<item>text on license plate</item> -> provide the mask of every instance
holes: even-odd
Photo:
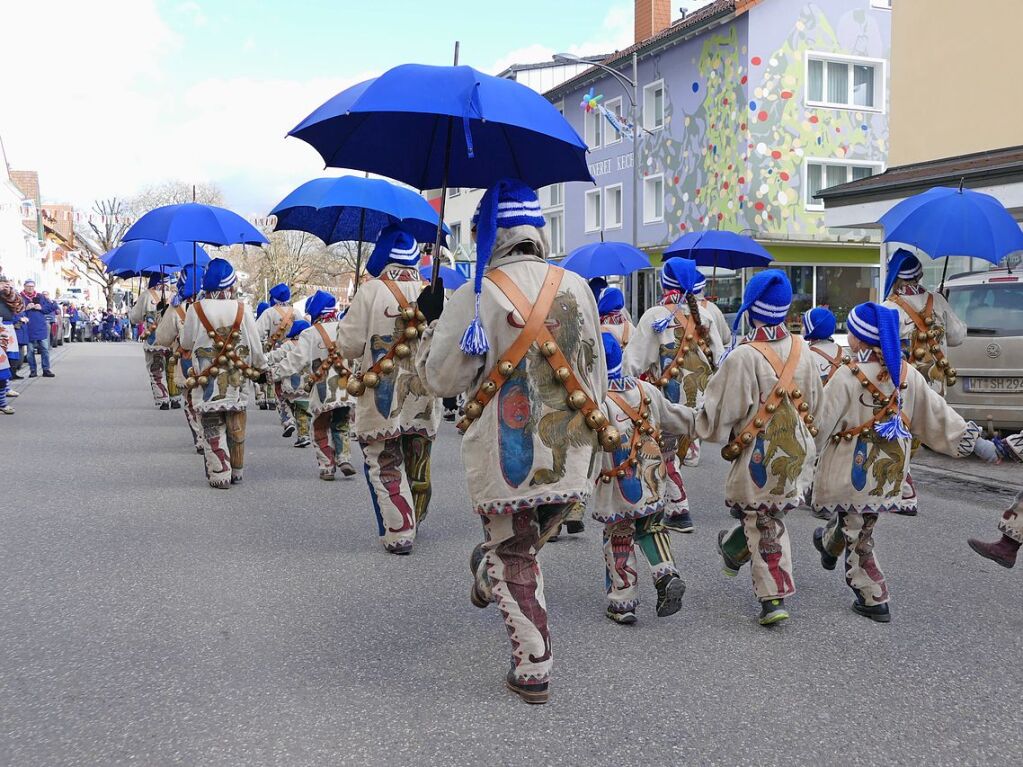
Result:
[[[971,377],[965,378],[965,387],[967,391],[976,392],[1023,392],[1023,377]]]

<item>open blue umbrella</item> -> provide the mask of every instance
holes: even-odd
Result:
[[[143,273],[166,273],[178,271],[193,260],[192,243],[176,242],[167,244],[151,240],[132,240],[121,244],[105,254],[100,259],[104,264],[107,271],[118,276],[136,276]],[[204,266],[209,263],[210,257],[203,248],[198,248],[194,258],[198,264]]]
[[[639,270],[652,267],[649,258],[637,248],[629,244],[620,242],[601,242],[584,245],[576,249],[560,263],[561,267],[589,279],[596,277],[614,275],[627,275]]]
[[[182,242],[195,242],[221,246],[236,244],[262,245],[269,241],[254,226],[237,214],[220,207],[196,203],[186,203],[163,206],[149,211],[136,221],[123,236],[123,241],[142,240],[154,240],[165,243]]]
[[[439,268],[440,273],[440,277],[443,281],[444,290],[454,290],[460,287],[468,281],[468,278],[453,268],[441,265]],[[432,281],[433,277],[433,264],[419,268],[420,273],[424,280],[428,281]]]
[[[676,239],[663,253],[664,257],[680,256],[695,261],[697,265],[737,269],[745,267],[766,266],[774,259],[768,251],[752,239],[743,235],[728,231],[713,230],[702,232],[690,232]]]

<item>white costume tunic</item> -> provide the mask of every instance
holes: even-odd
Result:
[[[706,311],[713,319],[713,323],[717,329],[721,342],[726,346],[730,345],[732,338],[732,331],[722,310],[713,302],[706,298],[702,297],[698,299],[698,304],[701,310]]]
[[[847,353],[846,349],[830,339],[813,339],[808,342],[811,359],[816,365],[822,380],[825,384]]]
[[[288,341],[269,360],[273,377],[294,393],[302,388],[305,376],[318,369],[329,353],[315,322],[312,327],[305,329],[294,342]],[[314,417],[326,411],[351,406],[351,401],[344,385],[342,374],[333,365],[327,371],[323,379],[311,387],[308,393],[309,413]],[[337,335],[339,323],[335,321],[320,323],[329,340]],[[290,401],[303,398],[285,394]],[[295,376],[299,376],[299,385],[295,385]]]
[[[311,371],[308,366],[300,371],[280,378],[281,392],[287,402],[307,401],[309,396],[305,387],[306,377]],[[293,350],[299,343],[301,335],[286,340],[278,347],[267,353],[266,361],[268,369],[274,372],[275,377],[281,363]]]
[[[267,345],[270,337],[276,333],[283,325],[284,329],[279,333],[279,337],[273,347],[279,346],[285,339],[287,331],[295,319],[293,307],[287,304],[279,304],[267,308],[256,321],[256,327],[265,350],[269,351]]]
[[[926,290],[917,283],[913,282],[899,286],[893,293],[915,310],[919,315],[925,308],[929,296],[933,296],[932,307],[934,322],[932,328],[941,331],[937,344],[947,359],[949,347],[961,345],[967,335],[967,328],[964,322],[957,317],[943,296]],[[934,365],[933,357],[928,354],[921,360],[911,360],[918,371],[923,374],[933,390],[944,396],[946,386],[943,372]],[[912,337],[919,331],[910,316],[890,297],[882,304],[887,308],[898,310],[900,317],[900,336],[906,350]]]
[[[131,309],[130,319],[133,324],[143,324],[142,337],[144,351],[166,351],[169,347],[159,343],[156,334],[156,329],[162,317],[157,307],[162,299],[169,305],[175,294],[173,289],[165,288],[151,288],[141,293],[138,299]]]

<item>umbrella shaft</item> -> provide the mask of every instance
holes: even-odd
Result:
[[[433,266],[431,284],[431,288],[435,289],[440,282],[439,269],[439,261],[443,239],[443,232],[448,184],[448,174],[449,170],[452,139],[452,118],[448,117],[447,126],[444,161],[438,225],[433,254]],[[453,65],[458,67],[460,42],[456,40],[454,50]]]

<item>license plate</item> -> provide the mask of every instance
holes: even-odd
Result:
[[[964,382],[966,391],[975,392],[993,392],[1016,393],[1023,393],[1023,377],[967,377]]]

